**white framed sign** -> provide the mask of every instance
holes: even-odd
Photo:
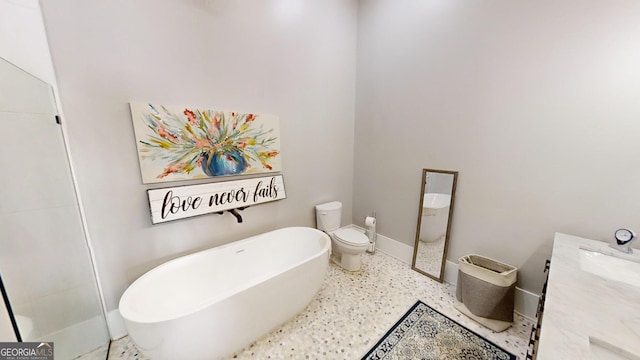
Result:
[[[150,206],[152,223],[154,224],[227,210],[284,199],[286,198],[283,175],[270,176],[222,182],[147,190]]]

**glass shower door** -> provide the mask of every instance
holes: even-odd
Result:
[[[108,350],[109,336],[76,196],[61,127],[56,121],[56,109],[52,87],[4,60],[0,59],[0,214],[0,273],[22,341],[54,342],[55,359],[70,359],[97,349]],[[7,337],[9,312],[4,309],[0,312],[0,333]],[[9,338],[0,341],[16,341]]]

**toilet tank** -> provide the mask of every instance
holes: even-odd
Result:
[[[338,201],[334,201],[328,203],[320,204],[315,206],[316,213],[317,227],[320,230],[327,232],[336,230],[340,228],[342,203]]]

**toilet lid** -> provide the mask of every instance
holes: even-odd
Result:
[[[336,231],[335,230],[334,234],[339,240],[356,245],[368,244],[369,242],[368,238],[364,234],[352,229],[340,229]]]

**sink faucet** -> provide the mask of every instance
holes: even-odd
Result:
[[[615,241],[609,246],[624,253],[631,254],[633,253],[631,246],[635,241],[637,239],[635,234],[632,230],[626,229],[618,229],[615,233]]]

